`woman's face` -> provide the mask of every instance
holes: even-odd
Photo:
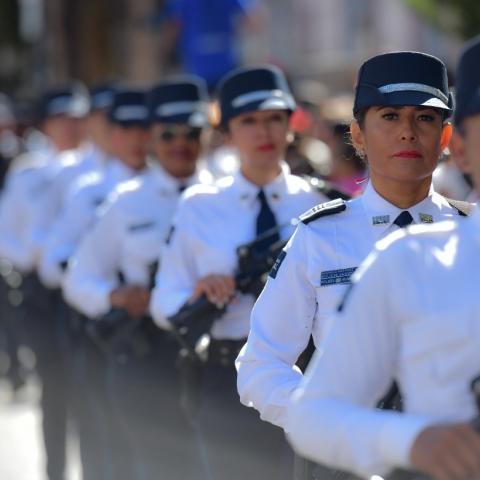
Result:
[[[156,123],[151,127],[152,149],[154,154],[158,161],[168,173],[178,178],[185,178],[191,176],[194,172],[196,168],[196,164],[202,149],[202,129],[189,126],[185,124],[172,124]]]
[[[452,141],[452,154],[457,157],[457,164],[460,163],[464,171],[471,174],[475,187],[476,192],[480,195],[480,114],[470,116],[463,120],[460,132],[455,135],[455,141]]]
[[[370,107],[366,113],[364,125],[361,129],[357,122],[352,123],[352,138],[356,148],[363,152],[367,157],[372,183],[397,181],[406,182],[414,182],[421,181],[431,176],[436,166],[442,150],[447,145],[442,145],[443,121],[439,112],[433,108],[407,106],[401,107],[391,107]]]
[[[285,152],[287,145],[287,135],[289,131],[289,116],[286,110],[265,110],[245,113],[237,116],[229,121],[229,126],[228,137],[230,142],[238,151],[243,164],[247,163],[257,168],[270,168],[278,164],[280,160],[284,158]]]

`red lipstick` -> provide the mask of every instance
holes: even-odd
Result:
[[[258,150],[264,152],[268,152],[273,151],[275,147],[273,143],[269,143],[269,144],[260,145],[258,148]]]
[[[421,158],[422,156],[423,155],[419,152],[414,150],[406,150],[404,151],[400,151],[396,153],[393,155],[394,157],[407,158]]]

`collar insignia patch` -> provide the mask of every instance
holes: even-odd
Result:
[[[428,224],[434,223],[432,215],[420,213],[419,215],[420,221],[421,223]]]
[[[374,216],[372,219],[372,223],[374,226],[378,225],[382,225],[389,224],[390,222],[390,216],[388,215],[381,215],[379,216]]]

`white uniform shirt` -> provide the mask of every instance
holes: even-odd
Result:
[[[55,175],[44,202],[37,209],[39,218],[37,222],[40,232],[43,232],[43,240],[41,244],[38,271],[40,278],[45,285],[52,288],[59,288],[63,274],[61,263],[66,261],[76,245],[75,241],[84,226],[78,223],[78,228],[72,227],[72,213],[77,214],[79,209],[78,205],[81,200],[75,199],[76,193],[85,183],[91,183],[94,179],[98,179],[110,161],[114,161],[91,143],[75,155],[71,154],[68,162]],[[123,174],[119,173],[120,179],[123,180]],[[67,244],[65,236],[69,239]],[[127,178],[131,177],[128,172]]]
[[[45,168],[44,174],[49,187],[43,189],[32,204],[33,223],[31,227],[30,238],[31,247],[34,249],[38,264],[41,264],[46,242],[50,231],[61,211],[68,191],[75,179],[90,171],[102,171],[98,168],[106,161],[106,156],[98,149],[90,145],[83,145],[81,148],[60,153],[55,164]]]
[[[210,274],[221,274],[233,276],[238,262],[236,252],[237,247],[253,240],[256,236],[256,219],[260,209],[258,197],[259,187],[247,181],[240,171],[235,176],[222,179],[215,186],[190,188],[179,207],[174,224],[175,229],[170,242],[165,248],[162,264],[156,280],[156,286],[153,292],[151,307],[152,316],[161,328],[170,328],[166,318],[177,312],[192,295],[197,281]],[[281,238],[288,239],[294,229],[289,222],[307,209],[324,200],[320,194],[313,192],[304,180],[289,174],[286,165],[285,170],[272,182],[263,187],[270,206],[275,215],[278,225],[289,224],[280,231]],[[224,315],[214,323],[211,334],[214,339],[241,339],[247,336],[249,329],[249,318],[254,299],[252,295],[238,293]]]
[[[330,320],[350,281],[350,275],[366,257],[379,239],[398,228],[393,222],[402,210],[391,204],[377,194],[370,183],[361,197],[347,202],[346,211],[314,220],[307,225],[301,223],[285,250],[286,254],[274,278],[269,279],[252,312],[251,329],[247,343],[237,359],[238,387],[241,402],[258,410],[262,419],[285,428],[286,407],[289,396],[298,385],[302,377],[300,370],[294,365],[307,345],[311,334],[316,346],[320,345]],[[431,189],[427,198],[409,209],[415,223],[436,222],[458,216],[458,211],[449,205],[447,201]]]
[[[365,476],[386,473],[392,466],[407,467],[410,449],[418,433],[427,425],[453,421],[468,421],[478,414],[473,394],[470,390],[470,382],[480,374],[480,329],[478,291],[480,280],[480,212],[476,211],[473,217],[460,222],[445,222],[431,227],[419,226],[410,229],[412,234],[398,232],[378,244],[377,250],[370,255],[354,278],[358,280],[345,299],[343,310],[338,316],[321,354],[316,357],[290,407],[288,422],[291,440],[300,453],[317,461],[355,471]],[[375,403],[386,391],[394,378],[397,382],[403,397],[404,413],[373,410]]]
[[[153,165],[141,176],[118,187],[109,200],[95,226],[83,240],[71,261],[64,282],[64,291],[66,299],[78,310],[92,318],[101,316],[110,310],[109,296],[111,291],[119,286],[119,271],[123,274],[126,284],[149,286],[151,265],[159,259],[162,245],[166,240],[181,193],[180,186],[192,185],[199,182],[207,183],[211,181],[211,176],[205,171],[198,172],[188,179],[180,180],[171,177],[158,165]]]
[[[131,169],[117,159],[111,159],[103,171],[95,171],[86,174],[74,181],[65,201],[65,205],[49,232],[39,270],[40,277],[45,285],[52,288],[59,286],[62,275],[61,263],[66,261],[74,252],[83,236],[93,225],[96,219],[98,208],[106,199],[109,193],[119,184],[136,176],[140,173]]]
[[[36,223],[38,218],[36,206],[50,186],[52,173],[61,167],[58,161],[59,151],[49,150],[51,156],[42,156],[42,161],[37,164],[28,166],[13,172],[8,177],[1,197],[0,208],[0,256],[9,259],[15,267],[23,272],[28,272],[34,269],[38,260],[37,237]]]

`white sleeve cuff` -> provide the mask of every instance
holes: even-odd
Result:
[[[385,422],[378,438],[379,443],[378,448],[382,457],[390,464],[400,468],[407,468],[411,466],[410,457],[411,449],[417,437],[422,430],[431,424],[431,419],[423,417],[407,414],[391,414],[389,419]]]
[[[108,284],[103,285],[99,284],[97,285],[95,291],[94,298],[92,298],[92,309],[93,317],[99,317],[109,312],[111,308],[110,298],[110,294],[115,287],[114,285]]]

